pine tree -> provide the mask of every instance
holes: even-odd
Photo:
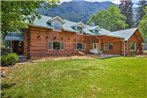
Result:
[[[126,23],[128,24],[128,28],[130,28],[134,26],[133,15],[132,5],[133,6],[132,0],[120,0],[121,4],[119,6],[120,9],[122,14],[126,16],[127,18]]]
[[[145,14],[144,10],[147,5],[147,1],[145,0],[138,0],[140,1],[136,4],[138,5],[136,18],[136,22],[135,26],[138,26],[139,22]]]
[[[140,26],[138,26],[141,33],[144,39],[144,45],[146,50],[147,48],[147,5],[144,10],[144,14],[145,14],[141,20],[140,19],[139,25]]]

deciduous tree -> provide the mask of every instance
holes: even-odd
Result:
[[[111,31],[117,31],[115,30],[125,29],[127,26],[126,22],[125,24],[126,18],[124,15],[122,15],[119,8],[113,5],[112,5],[107,9],[109,10],[104,10],[98,11],[95,15],[94,13],[90,19],[89,19],[87,23],[90,24],[91,22],[95,22],[95,24],[100,26],[101,27]]]
[[[28,21],[29,23],[33,22],[33,21],[37,16],[39,19],[40,15],[37,12],[37,8],[41,7],[41,3],[43,3],[46,1],[44,0],[25,1],[22,1],[11,0],[7,1],[1,1],[1,12],[0,10],[1,16],[1,32],[4,37],[8,32],[12,32],[17,31],[23,28],[26,28],[27,26],[26,22],[24,21]],[[48,5],[43,6],[46,8],[48,7],[51,7],[57,4],[58,1],[59,3],[59,0],[46,0],[47,4],[48,3],[50,4]]]

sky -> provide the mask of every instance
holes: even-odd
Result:
[[[93,2],[99,2],[110,1],[116,4],[120,4],[120,0],[86,0],[84,1]],[[131,0],[134,2],[134,6],[132,7],[137,7],[136,3],[140,0]],[[59,0],[62,2],[68,2],[73,0]],[[79,0],[77,0],[77,1],[78,1]]]

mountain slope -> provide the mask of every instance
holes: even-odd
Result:
[[[86,22],[90,17],[93,14],[100,10],[105,9],[107,9],[111,4],[115,5],[111,2],[87,2],[83,0],[78,1],[76,0],[69,2],[64,2],[60,5],[59,5],[54,8],[47,9],[41,8],[38,9],[38,11],[40,14],[54,17],[55,16],[60,16],[62,18],[77,22],[81,21],[85,23],[86,23]]]

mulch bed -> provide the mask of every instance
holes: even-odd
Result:
[[[0,66],[1,77],[1,81],[4,77],[8,76],[7,75],[11,70],[12,66]],[[2,74],[3,74],[3,75],[2,76]]]

